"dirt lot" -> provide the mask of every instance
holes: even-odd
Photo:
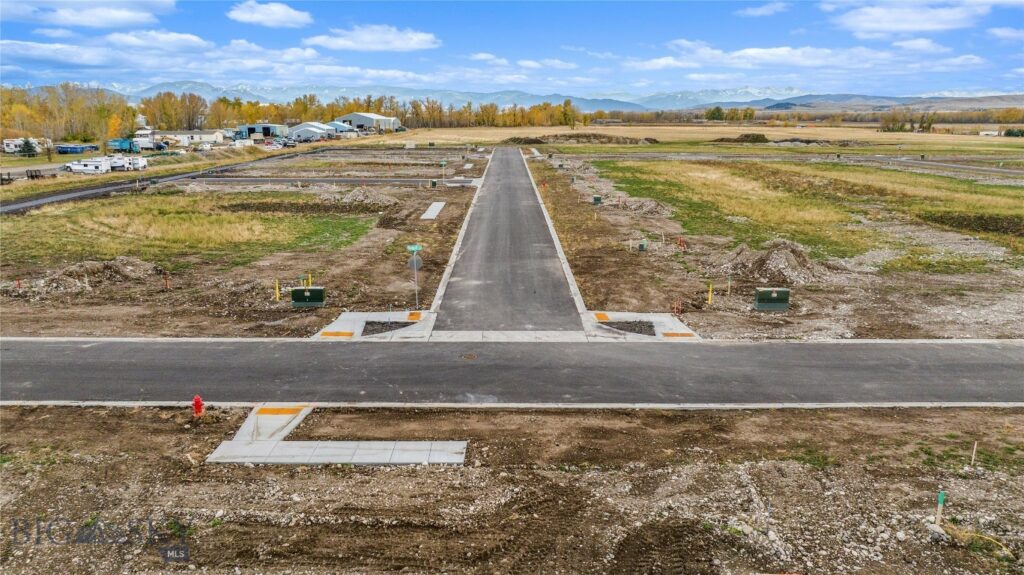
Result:
[[[291,438],[470,440],[465,468],[381,468],[206,465],[203,459],[243,421],[245,410],[214,410],[196,424],[185,409],[5,407],[0,412],[4,433],[0,447],[1,567],[5,573],[150,573],[198,568],[211,573],[376,573],[411,572],[506,573],[765,573],[979,574],[1020,573],[1024,564],[1002,553],[1002,544],[1018,558],[1024,553],[1024,413],[1019,410],[891,410],[684,412],[349,410],[314,413]],[[945,516],[953,541],[932,542],[927,527],[939,489],[947,492]],[[87,544],[51,544],[44,528],[59,519],[52,532],[56,541],[87,527],[107,538]],[[163,564],[158,548],[183,541],[189,548],[189,564]],[[40,543],[13,542],[12,525],[43,524]],[[141,537],[113,537],[149,517],[157,542]],[[967,467],[974,441],[979,441],[976,467]]]
[[[428,178],[440,179],[442,175],[441,161],[447,162],[443,174],[447,178],[458,177],[474,178],[481,177],[487,162],[486,155],[475,148],[429,148],[405,150],[389,149],[385,150],[353,148],[348,150],[339,148],[313,155],[268,161],[257,165],[223,172],[227,176],[280,177],[365,177]]]
[[[1024,197],[1016,186],[991,186],[863,167],[802,164],[654,161],[589,162],[584,155],[530,161],[588,309],[675,312],[705,338],[1024,338],[1024,271],[1021,258]],[[793,307],[783,314],[752,311],[754,287],[792,287]],[[593,195],[602,195],[602,206],[591,205]],[[645,252],[637,251],[640,240],[649,242]],[[709,281],[713,287],[712,303],[708,304]]]
[[[647,152],[662,151],[733,151],[742,152],[761,147],[714,142],[722,138],[735,138],[746,133],[764,133],[770,140],[813,139],[837,142],[860,142],[859,146],[797,147],[771,147],[769,151],[787,154],[821,153],[866,154],[926,154],[931,155],[954,154],[978,155],[995,154],[1019,159],[1024,147],[1020,138],[1001,138],[947,134],[890,133],[878,132],[874,125],[855,125],[832,127],[811,124],[804,128],[794,126],[771,126],[762,124],[740,125],[675,125],[577,126],[576,131],[564,126],[542,127],[490,127],[435,129],[417,129],[409,132],[359,140],[359,145],[375,145],[382,142],[394,144],[412,141],[422,145],[432,141],[440,145],[461,144],[494,144],[510,138],[534,138],[558,136],[573,140],[575,134],[586,132],[603,134],[616,138],[642,139],[653,138],[658,144],[623,145],[617,146],[582,144],[556,144],[542,150],[566,153],[591,153],[605,147],[609,151],[633,151],[637,148]],[[958,131],[981,127],[955,126]]]
[[[419,272],[421,306],[429,307],[475,189],[471,187],[426,188],[395,186],[360,187],[352,198],[353,186],[190,183],[183,182],[152,187],[144,194],[58,205],[5,220],[0,303],[4,314],[0,330],[3,336],[309,336],[346,311],[376,311],[413,308],[414,291],[404,245],[415,242],[424,245],[424,266]],[[327,305],[324,309],[292,310],[286,292],[281,301],[274,301],[275,279],[286,289],[311,273],[315,284],[327,287]],[[418,219],[435,200],[447,202],[437,221]],[[50,235],[40,241],[30,241],[32,228],[47,229]],[[388,177],[392,173],[383,165],[375,173]],[[117,260],[124,254],[134,259]]]

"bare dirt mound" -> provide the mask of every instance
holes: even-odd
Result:
[[[166,273],[163,269],[156,265],[133,257],[119,256],[112,260],[102,261],[87,260],[56,270],[20,289],[10,285],[4,286],[5,295],[17,297],[29,297],[34,299],[51,294],[64,293],[79,293],[91,291],[102,284],[136,283]]]
[[[809,258],[803,246],[794,242],[779,239],[766,243],[763,251],[751,249],[744,243],[718,261],[713,271],[723,275],[785,285],[801,285],[819,279],[824,273],[824,268]]]
[[[651,216],[670,216],[674,213],[674,209],[655,200],[647,198],[641,198],[623,197],[620,202],[620,206],[624,209],[640,215]]]
[[[502,143],[508,145],[534,145],[559,143],[566,144],[602,144],[635,145],[655,144],[659,141],[654,138],[636,138],[595,133],[574,133],[566,134],[551,135],[538,138],[524,137],[515,137],[506,139]]]
[[[746,133],[736,137],[724,137],[713,140],[713,142],[734,143],[768,143],[770,140],[764,134],[758,133]]]
[[[368,188],[362,187],[355,189],[342,197],[340,201],[345,204],[349,204],[367,206],[377,208],[385,208],[393,206],[399,203],[396,199],[375,190]]]

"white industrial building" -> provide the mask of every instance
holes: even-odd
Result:
[[[359,136],[357,129],[349,125],[336,121],[327,122],[327,125],[333,127],[336,131],[335,135],[339,138],[354,138]]]
[[[224,133],[220,130],[194,130],[190,131],[161,131],[157,133],[157,138],[161,140],[172,139],[176,141],[178,146],[186,147],[203,143],[220,144],[224,142]]]
[[[289,128],[289,137],[297,141],[309,141],[327,139],[331,137],[331,134],[325,130],[314,126],[302,126],[300,127],[293,127]]]
[[[326,139],[333,137],[337,131],[335,127],[319,122],[310,121],[289,127],[289,136],[294,139],[302,141]]]
[[[383,116],[375,113],[354,112],[342,116],[335,119],[336,122],[346,124],[361,130],[374,130],[393,131],[401,126],[399,118]]]

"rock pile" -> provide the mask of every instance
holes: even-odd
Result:
[[[794,242],[779,239],[768,242],[763,251],[755,250],[745,244],[741,245],[717,262],[714,271],[720,274],[785,285],[801,285],[819,279],[823,272],[822,267],[809,258],[803,246]]]
[[[115,283],[138,282],[164,274],[164,270],[158,266],[134,257],[118,256],[112,260],[102,261],[89,260],[73,264],[51,272],[42,278],[24,285],[20,290],[10,285],[4,285],[5,295],[35,298],[51,294],[64,293],[79,293],[88,292],[105,283]]]
[[[341,198],[341,203],[366,206],[376,208],[386,208],[398,204],[398,200],[370,188],[361,187],[353,190]]]

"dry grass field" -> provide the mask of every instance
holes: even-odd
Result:
[[[811,126],[804,128],[757,125],[675,125],[579,126],[572,130],[565,126],[506,128],[470,128],[418,129],[407,132],[357,140],[356,145],[381,145],[414,142],[421,145],[434,141],[438,145],[461,144],[493,144],[509,138],[536,138],[554,135],[569,135],[581,133],[595,133],[627,138],[655,138],[660,144],[625,146],[587,146],[557,145],[552,148],[564,152],[601,150],[610,152],[649,151],[760,151],[766,153],[789,153],[835,151],[829,148],[808,150],[800,148],[760,148],[712,142],[720,138],[733,138],[746,133],[763,133],[772,141],[794,138],[856,142],[863,145],[835,149],[845,153],[892,153],[896,152],[938,154],[1024,154],[1024,139],[945,134],[883,133],[872,126],[838,127]]]

